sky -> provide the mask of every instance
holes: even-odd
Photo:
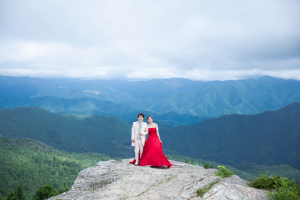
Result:
[[[249,1],[231,0],[225,1],[209,0],[183,0],[179,1],[153,0],[149,1],[107,0],[42,0],[0,0],[0,75],[11,76],[52,77],[69,77],[87,79],[115,79],[144,80],[158,78],[172,78],[177,77],[203,81],[216,80],[232,80],[252,78],[256,78],[267,75],[280,78],[300,80],[300,0],[253,0]]]

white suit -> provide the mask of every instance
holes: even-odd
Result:
[[[144,146],[145,142],[145,136],[148,132],[148,130],[147,123],[143,122],[142,123],[141,127],[140,128],[139,122],[133,122],[132,128],[132,132],[131,139],[134,139],[135,141],[135,143],[132,142],[132,146],[135,146],[135,158],[137,163],[138,163],[143,151]],[[139,129],[140,129],[143,135],[142,136],[141,135],[139,140],[139,138]],[[138,156],[139,154],[140,151],[140,156]]]

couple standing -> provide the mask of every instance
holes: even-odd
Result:
[[[169,169],[172,165],[163,153],[162,142],[159,135],[158,126],[156,123],[153,123],[153,117],[148,115],[147,119],[149,123],[148,126],[143,120],[145,116],[142,112],[137,115],[138,121],[133,123],[131,139],[132,139],[132,146],[135,146],[135,159],[130,163],[141,166],[169,167]],[[149,135],[147,141],[145,141],[146,135]]]

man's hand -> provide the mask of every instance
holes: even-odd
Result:
[[[141,137],[143,135],[141,131],[139,134]]]
[[[132,139],[132,142],[135,143],[135,139]]]

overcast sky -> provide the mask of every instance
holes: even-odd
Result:
[[[180,77],[196,80],[230,80],[259,77],[265,75],[284,78],[300,79],[300,1],[296,0],[222,1],[202,0],[193,1],[187,0],[175,1],[153,0],[147,1],[81,0],[45,0],[41,1],[21,0],[0,0],[0,75],[15,76],[50,77],[70,77],[110,79],[114,78],[143,79]]]

